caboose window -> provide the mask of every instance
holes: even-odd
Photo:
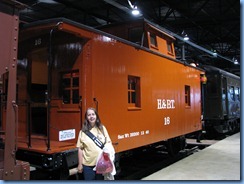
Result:
[[[190,87],[191,86],[185,85],[185,106],[188,107],[191,105],[190,98]]]
[[[150,33],[150,44],[152,47],[156,47],[157,48],[158,47],[156,37],[156,35],[152,33]]]
[[[76,71],[66,72],[62,74],[62,95],[63,103],[66,104],[78,104],[79,102],[79,73],[76,69]]]
[[[167,41],[167,49],[169,54],[173,54],[173,50],[172,43],[173,42]]]
[[[128,76],[128,103],[129,107],[141,107],[140,92],[140,78],[138,77],[132,76]]]

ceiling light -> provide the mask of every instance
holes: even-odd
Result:
[[[217,53],[215,49],[213,52],[213,56],[216,57],[217,57],[218,54]]]
[[[181,34],[183,38],[184,41],[188,41],[189,39],[188,35],[186,34],[184,30],[183,30]]]
[[[236,60],[238,59],[235,59],[234,61],[234,65],[235,63],[236,65],[240,63]]]
[[[186,33],[183,39],[186,41],[190,39],[189,38]]]
[[[54,4],[59,4],[59,3],[53,0],[39,0],[36,2],[41,3]]]
[[[136,16],[140,14],[140,12],[137,8],[136,5],[132,10],[132,14]]]
[[[128,0],[128,3],[132,9],[132,12],[131,13],[135,16],[141,15],[140,14],[140,12],[135,4],[134,5],[129,1],[131,0]]]

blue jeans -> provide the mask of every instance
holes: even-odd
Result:
[[[92,169],[96,166],[87,166],[83,165],[83,170],[84,180],[104,180],[104,176],[101,174],[97,174],[95,173],[97,172]]]

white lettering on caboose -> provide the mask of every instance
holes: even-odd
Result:
[[[158,104],[157,109],[174,109],[175,107],[175,100],[171,99],[157,99],[157,106]]]

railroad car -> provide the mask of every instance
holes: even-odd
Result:
[[[20,4],[17,2],[2,0],[0,2],[0,21],[2,25],[0,29],[0,95],[0,128],[1,126],[0,135],[0,180],[28,180],[30,176],[30,166],[28,162],[24,162],[16,159],[15,155],[16,151],[17,137],[17,125],[16,123],[18,118],[17,114],[18,106],[16,102],[16,90],[17,56],[18,41],[19,23],[19,14]],[[7,76],[9,80],[4,81],[3,76]],[[8,95],[5,94],[7,87],[9,92]]]
[[[213,66],[203,66],[204,71],[205,70],[207,81],[205,85],[203,85],[203,90],[202,94],[203,98],[202,102],[203,108],[203,120],[205,124],[206,133],[207,136],[212,137],[217,134],[228,134],[236,132],[240,130],[240,77],[220,69]]]
[[[116,27],[107,27],[99,30],[62,18],[35,22],[23,26],[19,35],[16,98],[18,117],[18,149],[16,154],[17,158],[28,162],[37,169],[44,170],[52,173],[52,178],[59,179],[66,179],[73,168],[77,167],[77,152],[76,143],[78,134],[81,128],[85,110],[89,107],[94,107],[98,110],[101,120],[108,130],[114,146],[117,156],[139,147],[150,145],[157,142],[166,141],[171,155],[184,149],[185,142],[184,135],[201,129],[201,85],[200,77],[204,74],[204,70],[194,67],[176,59],[174,48],[174,37],[163,31],[157,26],[144,19],[126,24],[116,25]],[[2,118],[2,130],[6,128],[6,98],[2,98],[1,108]],[[4,94],[8,94],[7,83],[10,79],[5,73],[2,77]],[[118,30],[114,33],[110,30]]]

